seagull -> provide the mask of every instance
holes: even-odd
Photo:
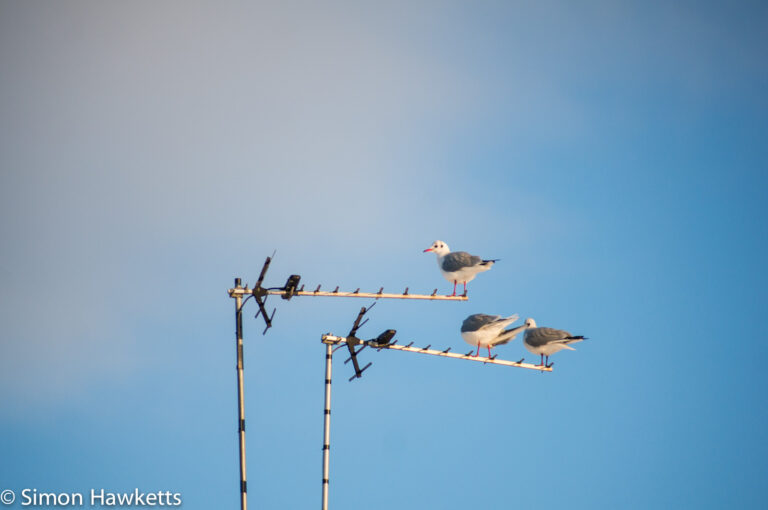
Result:
[[[487,347],[488,351],[488,357],[491,358],[490,348],[507,343],[514,339],[518,333],[527,328],[522,326],[513,329],[505,330],[504,328],[518,320],[517,314],[504,318],[498,315],[474,314],[467,317],[463,322],[461,328],[461,336],[467,343],[478,348],[475,357],[479,355],[480,347]]]
[[[574,350],[569,344],[585,340],[585,336],[575,336],[566,331],[545,327],[537,327],[534,319],[527,318],[524,325],[525,331],[523,342],[529,352],[541,355],[541,366],[549,367],[553,365],[547,363],[549,356],[564,349]]]
[[[437,256],[437,262],[442,274],[446,280],[454,283],[454,288],[452,296],[456,296],[456,286],[458,282],[463,282],[464,286],[464,296],[467,292],[466,285],[469,281],[473,280],[478,273],[489,270],[498,259],[493,259],[485,260],[478,256],[472,255],[466,252],[451,252],[447,244],[439,240],[437,240],[428,248],[423,252],[434,252]]]

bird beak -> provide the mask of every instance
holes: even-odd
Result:
[[[428,248],[428,249],[423,250],[423,252],[430,252],[434,250],[432,248]]]

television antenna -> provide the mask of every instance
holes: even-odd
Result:
[[[269,295],[280,295],[285,301],[295,297],[328,297],[419,300],[442,301],[468,301],[467,295],[450,296],[438,295],[436,289],[430,294],[410,294],[407,286],[402,293],[384,293],[384,288],[380,287],[378,292],[360,292],[359,288],[351,292],[340,292],[338,286],[331,292],[321,290],[321,285],[317,286],[314,291],[304,291],[304,285],[299,286],[301,276],[294,274],[290,275],[282,287],[264,287],[263,282],[275,253],[271,257],[267,257],[256,282],[253,288],[249,288],[247,283],[243,287],[241,278],[235,278],[233,287],[228,290],[229,296],[235,300],[236,324],[236,342],[238,406],[238,421],[241,510],[247,510],[247,489],[245,433],[244,382],[243,346],[242,312],[244,306],[249,299],[253,298],[259,308],[254,318],[262,317],[265,325],[264,335],[272,326],[276,310],[275,307],[270,314],[266,306]],[[370,365],[360,368],[356,357],[362,348],[356,351],[349,341],[345,340],[350,350],[350,354],[356,374],[352,379],[359,378]],[[365,322],[359,323],[365,312],[361,311],[355,324],[346,339],[356,339],[355,333]]]
[[[357,332],[368,320],[360,322],[363,317],[373,306],[362,308],[354,322],[349,334],[345,337],[337,336],[330,333],[322,335],[321,342],[326,345],[324,426],[323,459],[322,495],[322,510],[328,510],[330,441],[331,387],[332,365],[333,352],[347,345],[351,356],[343,363],[353,362],[355,372],[349,381],[362,377],[363,371],[371,366],[371,362],[361,369],[357,357],[365,347],[370,347],[376,351],[387,350],[417,353],[505,366],[529,369],[545,372],[552,372],[552,365],[536,365],[529,363],[524,363],[524,358],[516,362],[496,358],[497,355],[486,357],[472,355],[472,350],[465,354],[451,353],[451,346],[443,350],[431,349],[431,344],[423,348],[413,347],[413,341],[406,345],[398,345],[395,338],[396,330],[392,329],[387,329],[376,338],[368,340],[362,340],[357,337]]]

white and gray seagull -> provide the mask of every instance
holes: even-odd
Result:
[[[465,296],[467,292],[466,283],[473,280],[478,273],[489,270],[498,259],[486,259],[461,251],[455,252],[451,252],[447,244],[439,240],[437,240],[428,248],[423,252],[434,252],[437,256],[437,262],[442,274],[446,280],[454,283],[454,288],[451,296],[455,296],[457,283],[463,282]]]
[[[577,336],[573,335],[567,331],[544,327],[537,327],[534,319],[528,318],[523,326],[526,330],[522,341],[529,352],[541,355],[541,366],[552,366],[548,362],[549,356],[564,349],[575,350],[569,344],[581,341],[587,339],[583,336]]]
[[[522,326],[506,330],[504,328],[518,320],[518,315],[515,314],[505,318],[498,315],[474,314],[467,317],[463,322],[461,328],[461,336],[467,343],[473,346],[477,346],[476,358],[479,354],[480,347],[487,347],[488,351],[488,358],[492,357],[490,349],[495,346],[505,344],[513,340],[517,334],[526,328],[526,326]]]

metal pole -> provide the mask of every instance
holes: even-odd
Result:
[[[331,390],[332,360],[333,345],[330,343],[326,343],[326,361],[325,384],[325,399],[324,422],[323,464],[322,493],[322,510],[328,510],[329,468],[330,440],[330,422]]]
[[[235,296],[236,310],[236,327],[237,373],[238,395],[239,417],[238,427],[239,437],[240,475],[241,510],[247,510],[247,493],[246,470],[245,435],[244,387],[243,341],[242,322],[242,295],[238,294]],[[241,283],[241,279],[235,278],[235,288],[239,288]]]

